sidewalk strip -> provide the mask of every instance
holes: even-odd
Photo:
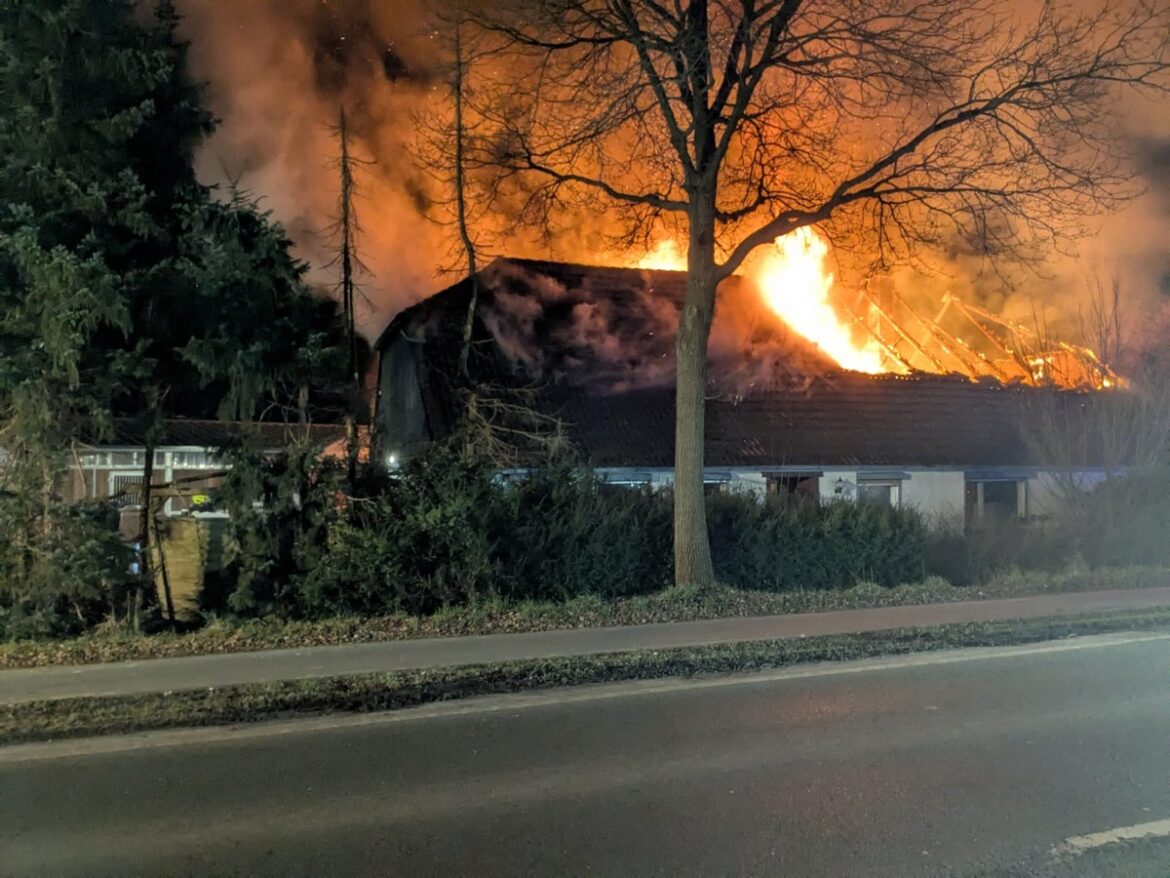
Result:
[[[765,641],[778,641],[958,624],[973,624],[1075,616],[1096,613],[1153,611],[1170,606],[1170,586],[1144,589],[1053,594],[1024,598],[878,608],[764,617],[729,617],[700,621],[617,627],[565,629],[536,632],[373,642],[345,645],[142,660],[119,663],[0,670],[0,706],[33,701],[89,697],[107,697],[353,675],[458,667],[470,665]]]
[[[407,723],[438,718],[522,711],[549,707],[689,691],[775,684],[779,682],[904,670],[969,662],[994,661],[1118,647],[1170,640],[1170,634],[1098,634],[1071,641],[1045,642],[1003,647],[980,647],[799,666],[703,677],[632,680],[542,691],[524,691],[475,697],[465,701],[448,701],[368,714],[333,714],[318,717],[272,720],[256,725],[237,725],[158,730],[98,737],[0,746],[0,765],[222,741],[234,741],[308,733],[328,729]]]

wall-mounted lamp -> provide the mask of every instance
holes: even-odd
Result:
[[[839,477],[834,484],[834,495],[839,496],[844,495],[847,484],[845,480],[841,477]]]

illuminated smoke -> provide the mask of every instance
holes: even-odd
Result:
[[[374,335],[396,311],[450,283],[437,269],[458,267],[459,260],[452,227],[436,224],[435,185],[413,162],[415,112],[446,100],[435,66],[438,52],[424,25],[424,0],[180,0],[195,76],[207,82],[211,107],[223,124],[198,157],[200,177],[208,182],[238,181],[240,186],[261,197],[297,243],[297,252],[313,266],[312,280],[328,287],[334,280],[324,268],[332,256],[323,235],[335,212],[337,180],[328,163],[337,148],[329,129],[342,102],[348,108],[357,154],[375,161],[362,176],[364,194],[357,205],[365,232],[362,254],[372,273],[365,290],[371,304],[363,318],[367,332]],[[1144,103],[1127,114],[1142,176],[1152,192],[1123,213],[1101,222],[1102,236],[1082,241],[1078,257],[1054,257],[1038,274],[1024,270],[995,273],[974,245],[957,242],[936,261],[940,273],[929,278],[898,270],[893,277],[898,287],[913,302],[937,300],[941,287],[1020,324],[1038,322],[1065,336],[1074,332],[1085,294],[1087,275],[1120,276],[1131,312],[1154,307],[1170,288],[1170,120],[1163,104]],[[503,238],[495,254],[544,256],[569,261],[629,264],[630,258],[608,251],[603,241],[608,219],[600,213],[570,225],[544,249],[528,239]],[[842,265],[836,282],[853,288],[862,282]]]

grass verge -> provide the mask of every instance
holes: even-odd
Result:
[[[593,656],[524,661],[405,672],[348,676],[145,695],[67,699],[9,705],[0,709],[0,744],[179,727],[223,725],[342,711],[363,712],[396,709],[441,701],[562,686],[764,669],[820,661],[853,659],[964,647],[1008,645],[1102,633],[1170,627],[1170,609],[1006,622],[972,623],[790,640],[773,640],[666,650],[624,652]]]
[[[471,606],[449,608],[429,617],[395,615],[371,618],[344,617],[311,621],[252,620],[240,621],[215,620],[203,628],[184,634],[161,633],[147,636],[113,625],[74,639],[55,641],[22,641],[0,644],[0,669],[135,660],[428,637],[504,633],[813,612],[951,602],[1106,589],[1144,588],[1170,584],[1170,570],[1159,568],[1122,568],[1092,571],[1010,573],[997,576],[981,586],[957,587],[936,576],[919,583],[887,587],[865,582],[850,589],[777,593],[729,588],[705,590],[677,587],[648,595],[606,601],[591,595],[560,602],[507,602],[486,600]]]

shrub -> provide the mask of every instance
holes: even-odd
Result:
[[[925,523],[916,511],[839,500],[820,507],[799,499],[769,497],[764,503],[751,494],[733,494],[712,496],[707,505],[716,577],[735,586],[773,591],[850,587],[860,580],[870,580],[886,586],[921,578],[924,569]]]
[[[502,573],[500,589],[503,596],[530,599],[566,599],[589,593],[611,598],[655,591],[668,585],[671,577],[671,506],[669,494],[605,485],[593,472],[558,465],[506,486],[504,493],[507,513],[497,522],[498,532],[495,540]]]
[[[489,469],[463,461],[452,446],[439,446],[409,461],[396,478],[388,480],[379,496],[357,499],[331,531],[327,554],[296,582],[298,614],[316,616],[350,612],[370,614],[402,611],[416,614],[429,613],[445,605],[462,603],[492,591],[496,570],[492,539],[504,505],[501,487],[493,482]]]
[[[52,500],[47,509],[25,495],[0,494],[0,538],[5,548],[0,554],[0,637],[7,639],[67,636],[81,632],[109,616],[115,615],[131,586],[130,552],[117,532],[117,510],[107,504],[94,503],[71,506]]]
[[[453,446],[435,448],[409,462],[386,486],[382,495],[355,502],[347,518],[332,530],[328,554],[297,583],[299,613],[312,616],[342,613],[431,613],[442,607],[494,596],[510,599],[564,599],[587,594],[612,597],[656,590],[667,584],[670,568],[670,508],[667,498],[646,492],[609,490],[595,475],[559,465],[514,482],[502,482],[485,466],[468,462]]]
[[[1086,560],[1092,567],[1140,564],[1170,564],[1170,468],[1160,467],[1135,471],[1122,476],[1108,479],[1070,505],[1065,523]]]
[[[925,550],[927,570],[960,586],[983,583],[992,577],[1009,570],[1035,570],[1054,571],[1066,568],[1076,554],[1068,532],[1056,523],[1013,519],[990,518],[964,527],[962,520],[937,520],[928,531]]]
[[[607,599],[658,591],[672,579],[672,498],[669,491],[635,490],[606,485],[592,471],[555,464],[516,480],[504,481],[485,465],[469,462],[454,445],[434,447],[411,461],[374,496],[356,500],[330,527],[326,553],[294,579],[291,611],[303,616],[402,612],[421,614],[482,599],[563,600],[592,595]],[[923,569],[925,527],[916,512],[842,502],[823,507],[795,502],[763,501],[752,495],[713,496],[708,506],[716,574],[728,584],[770,590],[847,587],[864,578],[887,586],[921,577]]]
[[[328,529],[336,517],[340,471],[334,462],[320,460],[311,445],[294,446],[275,456],[251,447],[229,450],[224,456],[232,465],[216,495],[217,502],[230,513],[230,539],[223,577],[232,583],[227,599],[229,609],[244,615],[288,614],[294,611],[295,595],[289,589],[305,571],[313,569],[327,554]]]

